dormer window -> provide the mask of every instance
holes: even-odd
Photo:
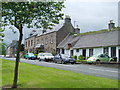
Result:
[[[68,48],[71,48],[72,46],[72,44],[70,43],[68,43]]]

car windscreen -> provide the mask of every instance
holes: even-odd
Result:
[[[29,53],[30,56],[34,56],[34,54],[33,53]]]
[[[61,54],[62,57],[69,58],[70,56],[69,55]]]
[[[50,53],[45,53],[47,54],[43,54],[46,56],[54,56]]]

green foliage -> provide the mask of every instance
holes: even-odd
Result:
[[[105,29],[97,31],[93,31],[82,33],[77,34],[77,36],[84,35],[94,34],[98,33],[109,32],[113,31],[120,30],[120,27],[116,27],[111,30]],[[73,35],[77,33],[75,33],[70,33],[70,35]]]
[[[81,55],[77,57],[79,58],[77,59],[81,60],[84,60],[86,58],[82,55]]]
[[[38,54],[33,54],[36,56],[38,56]]]
[[[0,55],[6,55],[6,46],[8,46],[4,43],[0,43]]]
[[[52,51],[53,56],[54,55],[56,55],[56,52],[54,48]]]
[[[55,25],[53,24],[58,24],[60,19],[63,19],[63,14],[60,12],[64,6],[63,3],[64,2],[3,2],[2,5],[2,10],[1,8],[2,13],[2,17],[4,17],[3,19],[4,23],[5,23],[9,25],[9,23],[19,29],[19,26],[22,25],[22,26],[27,25],[29,29],[30,28],[33,28],[35,26],[36,28],[40,28],[42,27],[46,29],[49,28],[53,28],[51,27]]]
[[[62,70],[53,68],[47,67],[38,66],[25,63],[20,63],[21,68],[20,66],[19,71],[20,71],[19,76],[19,80],[18,84],[19,88],[118,88],[118,80],[105,78],[101,77],[92,76],[79,73],[74,73],[76,72]],[[11,85],[14,69],[14,61],[5,60],[1,60],[0,58],[0,61],[2,61],[2,86],[0,86],[0,87],[5,86],[9,86]]]
[[[81,62],[81,60],[76,60],[76,62]]]
[[[74,56],[70,56],[73,58],[76,60],[77,60],[77,56],[76,55]]]
[[[4,33],[3,34],[4,30],[0,27],[0,41],[3,41]]]
[[[87,63],[86,60],[76,60],[76,62],[82,63],[86,64],[84,63]]]
[[[42,27],[44,29],[53,28],[51,27],[55,24],[58,24],[59,20],[62,19],[63,14],[60,12],[64,6],[63,3],[64,2],[34,2],[30,0],[28,1],[30,2],[2,2],[2,8],[0,8],[0,10],[2,14],[2,21],[0,21],[1,22],[2,22],[7,25],[12,25],[18,29],[20,36],[19,34],[19,39],[17,51],[16,63],[14,76],[14,78],[13,82],[14,82],[12,87],[15,88],[17,87],[18,67],[19,64],[16,64],[18,63],[19,63],[19,59],[20,48],[23,36],[23,26],[27,26],[29,28],[34,28],[32,27],[40,28]]]

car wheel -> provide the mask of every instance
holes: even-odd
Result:
[[[41,59],[38,60],[41,61]]]
[[[110,63],[114,63],[116,61],[114,60],[110,60]]]
[[[62,59],[61,64],[64,64],[64,61]]]
[[[100,64],[100,60],[96,60],[96,64]]]
[[[46,58],[45,57],[44,61],[47,62]]]
[[[75,62],[71,63],[72,65],[76,63],[73,63]]]
[[[56,59],[54,62],[57,63]]]

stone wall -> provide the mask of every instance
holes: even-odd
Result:
[[[35,42],[36,46],[38,44],[44,45],[44,52],[55,53],[56,51],[56,32],[52,32],[50,33],[44,34],[36,37],[36,42],[35,40],[36,44]]]
[[[35,40],[36,42],[35,38],[36,40],[36,35],[25,39],[25,44],[24,42],[25,46],[25,50],[29,52],[36,50],[35,49]]]

